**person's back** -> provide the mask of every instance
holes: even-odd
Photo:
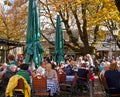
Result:
[[[87,78],[87,75],[89,71],[88,70],[83,68],[79,68],[78,71],[78,73],[77,73],[79,77],[82,77]]]
[[[66,75],[74,75],[74,71],[72,70],[73,68],[73,63],[74,65],[73,61],[74,62],[73,60],[68,61],[71,63],[66,67]]]
[[[66,75],[72,75],[73,74],[72,71],[73,73],[72,68],[74,68],[70,65],[69,64],[66,68]]]
[[[11,65],[10,70],[7,70],[3,77],[2,84],[3,89],[5,90],[10,78],[14,75],[16,74],[17,66],[13,65]]]
[[[16,74],[19,75],[23,76],[26,80],[29,84],[30,82],[30,76],[28,72],[27,73],[28,68],[28,64],[21,64],[20,69]]]
[[[120,90],[120,71],[119,73],[117,63],[113,63],[111,64],[110,65],[110,70],[106,71],[105,73],[105,77],[107,81],[109,89],[110,88],[119,88]]]
[[[120,88],[120,72],[118,71],[113,70],[109,70],[105,72],[105,77],[107,81],[109,88]]]
[[[81,83],[80,84],[87,82],[88,76],[89,71],[84,67],[86,67],[86,63],[83,63],[81,68],[79,68],[77,74],[79,78],[77,79],[77,83]]]

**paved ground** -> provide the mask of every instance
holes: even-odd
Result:
[[[105,97],[105,94],[102,90],[100,83],[98,79],[98,76],[95,76],[94,89],[93,87],[94,92],[93,95],[94,93],[93,97]]]
[[[105,93],[102,91],[101,85],[100,85],[99,79],[98,79],[98,76],[95,76],[94,87],[93,87],[93,95],[91,97],[105,97]],[[90,97],[90,96],[89,96],[85,94],[82,96],[81,97]],[[80,97],[80,96],[79,97]]]

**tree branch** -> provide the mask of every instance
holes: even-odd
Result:
[[[115,0],[115,3],[118,10],[120,13],[120,0]]]

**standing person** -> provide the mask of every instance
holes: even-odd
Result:
[[[105,62],[101,62],[99,68],[100,73],[104,68]]]
[[[82,66],[78,69],[77,76],[78,76],[77,81],[78,86],[82,86],[83,87],[79,87],[83,90],[88,90],[87,83],[89,78],[88,74],[89,76],[89,70],[85,67],[87,67],[87,63],[83,63],[83,64],[80,65]]]
[[[93,61],[93,60],[90,54],[88,54],[86,55],[87,59],[88,63],[89,61],[90,66],[91,66],[95,67]]]
[[[8,65],[7,70],[10,70],[10,66],[13,65],[17,66],[17,61],[16,63],[14,55],[10,55],[12,54],[8,55],[8,60],[9,64]]]
[[[86,62],[84,61],[82,56],[80,56],[78,60],[78,64],[80,68],[82,64]]]

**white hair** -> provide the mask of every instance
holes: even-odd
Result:
[[[17,68],[17,66],[13,64],[10,66],[10,70],[12,67]]]
[[[106,61],[105,63],[104,61],[104,67],[109,66],[110,66],[110,62]]]

